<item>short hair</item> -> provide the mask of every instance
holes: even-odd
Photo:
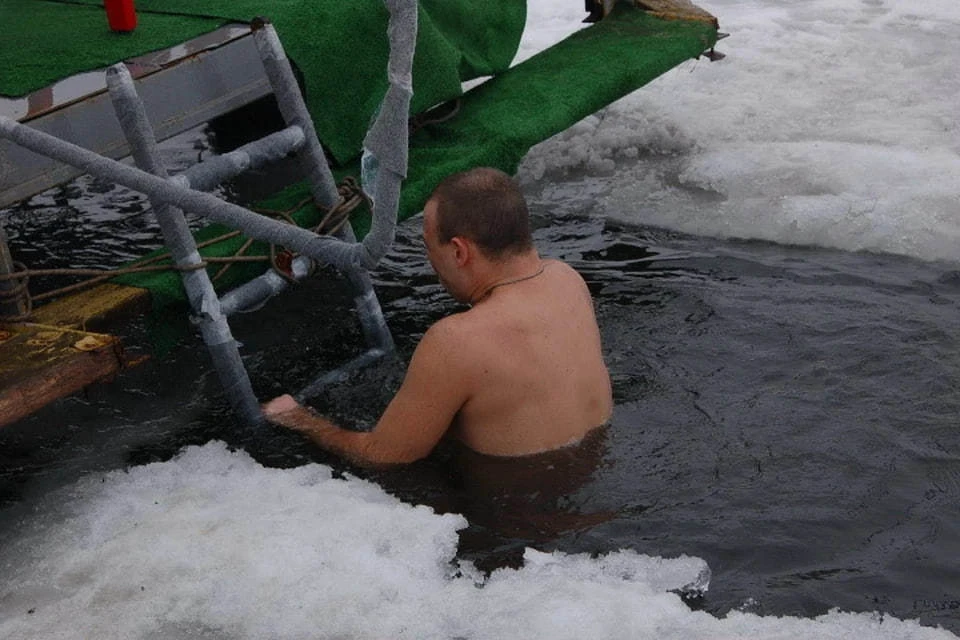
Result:
[[[456,236],[465,237],[473,241],[490,258],[495,259],[523,253],[533,248],[527,203],[517,184],[509,175],[497,169],[488,167],[480,167],[451,175],[442,180],[429,198],[436,203],[438,236],[441,242],[446,243]]]

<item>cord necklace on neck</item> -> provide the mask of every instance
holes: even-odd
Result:
[[[544,271],[546,264],[541,262],[539,269],[534,273],[516,278],[511,279],[496,283],[487,288],[476,300],[471,302],[471,304],[476,304],[489,296],[496,288],[532,279],[542,274]]]

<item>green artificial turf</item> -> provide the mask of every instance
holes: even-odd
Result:
[[[137,0],[138,27],[133,33],[124,35],[109,32],[101,0],[0,0],[0,17],[4,22],[4,43],[0,51],[0,95],[18,96],[78,72],[108,65],[131,56],[174,45],[228,22],[247,22],[260,15],[272,21],[288,55],[304,74],[306,101],[321,141],[339,162],[346,163],[358,156],[366,131],[387,87],[386,67],[389,51],[386,30],[389,13],[381,0]],[[506,70],[515,54],[526,19],[526,0],[420,0],[417,48],[414,63],[414,98],[410,109],[414,114],[461,94],[461,81]]]
[[[0,96],[16,97],[44,87],[76,73],[105,67],[127,58],[167,47],[216,29],[224,20],[207,18],[140,14],[138,28],[130,34],[113,33],[109,28],[103,6],[71,5],[40,0],[0,0],[0,22],[4,31],[0,48]]]

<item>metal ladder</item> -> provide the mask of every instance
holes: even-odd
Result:
[[[257,306],[286,288],[289,281],[271,270],[218,298],[183,213],[184,209],[237,229],[249,237],[279,245],[300,253],[290,267],[295,281],[309,274],[312,260],[337,268],[349,282],[368,350],[334,371],[320,375],[294,396],[301,402],[315,396],[325,385],[394,351],[394,344],[367,271],[375,266],[394,240],[401,181],[406,176],[409,104],[412,94],[412,64],[417,25],[416,0],[384,0],[390,12],[388,35],[390,42],[389,85],[376,118],[366,136],[362,161],[362,184],[372,200],[373,216],[369,234],[358,243],[348,223],[334,236],[320,235],[248,210],[204,192],[250,169],[261,167],[295,153],[317,205],[330,210],[341,198],[288,60],[272,24],[260,18],[251,23],[252,35],[287,128],[223,155],[209,159],[171,178],[160,160],[153,130],[126,66],[120,63],[107,69],[107,85],[115,111],[139,170],[0,116],[0,135],[26,148],[148,195],[173,261],[179,271],[192,311],[192,318],[201,333],[232,409],[244,423],[257,424],[264,420],[227,320],[230,314]]]

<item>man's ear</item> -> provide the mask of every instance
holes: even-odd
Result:
[[[454,254],[457,265],[461,267],[467,264],[470,260],[472,256],[472,249],[469,242],[468,242],[462,237],[458,236],[454,236],[450,241],[454,248],[455,253]]]

